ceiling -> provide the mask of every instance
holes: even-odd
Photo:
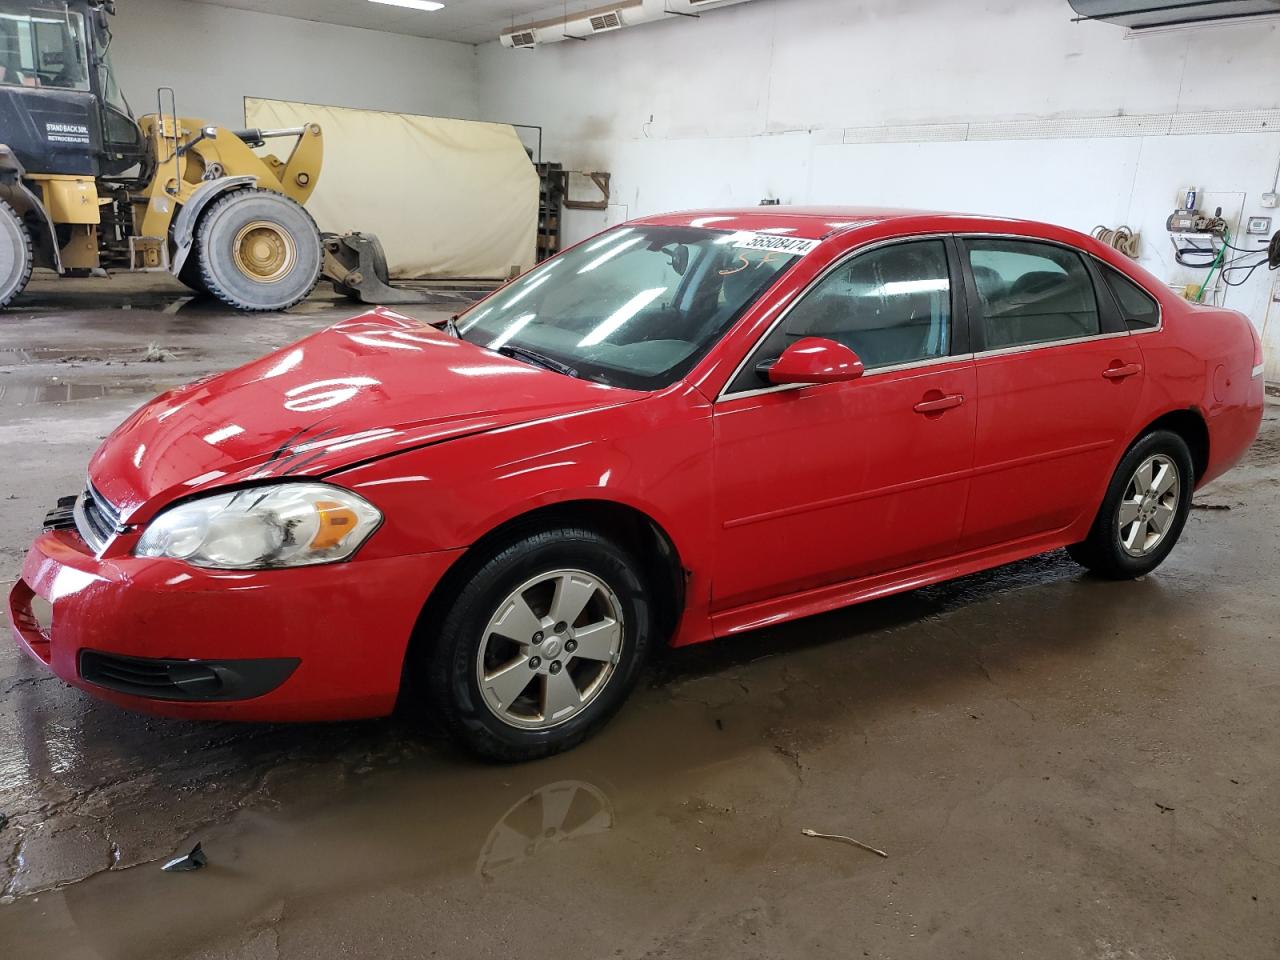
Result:
[[[500,31],[515,25],[561,16],[567,8],[570,13],[598,7],[605,0],[571,0],[567,3],[544,0],[439,0],[446,4],[443,10],[428,12],[360,0],[195,0],[199,2],[307,20],[473,44],[495,41]]]

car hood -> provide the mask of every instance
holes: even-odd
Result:
[[[96,489],[119,509],[125,522],[142,520],[174,498],[212,488],[276,477],[318,476],[363,461],[457,437],[634,400],[641,394],[569,377],[499,355],[392,311],[379,309],[338,324],[248,364],[164,393],[136,411],[108,437],[90,462],[89,476]]]

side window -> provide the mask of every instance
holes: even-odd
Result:
[[[1078,253],[1064,248],[1032,241],[978,238],[970,238],[965,243],[977,290],[986,350],[1063,340],[1099,334],[1101,329],[1098,305],[1089,272]]]
[[[940,239],[899,243],[858,255],[835,269],[811,288],[759,347],[731,386],[731,392],[758,388],[765,385],[755,373],[756,364],[777,358],[788,345],[805,337],[822,337],[842,343],[856,352],[868,370],[949,355],[952,331],[951,286],[945,245]]]
[[[1159,323],[1159,309],[1157,301],[1148,293],[1117,270],[1101,263],[1100,268],[1109,286],[1115,297],[1127,326],[1131,330],[1139,330],[1155,328]]]

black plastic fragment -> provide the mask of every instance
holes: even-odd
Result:
[[[174,858],[163,865],[162,870],[168,872],[188,872],[197,870],[208,864],[207,856],[202,849],[202,845],[198,842],[188,854]]]

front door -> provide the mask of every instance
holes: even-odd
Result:
[[[852,256],[819,279],[753,351],[714,407],[714,461],[718,539],[712,603],[720,610],[924,562],[951,553],[961,532],[973,453],[975,373],[968,352],[963,303],[953,278],[954,252],[946,238],[891,243]],[[858,381],[821,385],[773,387],[756,373],[757,365],[776,358],[789,343],[806,336],[826,337],[851,347],[864,362],[867,371]]]

